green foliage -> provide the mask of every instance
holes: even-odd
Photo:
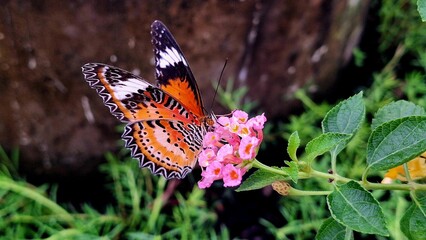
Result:
[[[353,51],[354,62],[357,67],[362,67],[364,65],[364,61],[366,57],[366,54],[358,48],[355,48]]]
[[[285,164],[289,166],[290,167],[282,167],[281,170],[295,183],[297,183],[299,176],[298,174],[300,170],[298,165],[297,162],[293,161],[284,161]]]
[[[283,198],[283,207],[279,209],[282,216],[285,220],[286,224],[282,226],[277,226],[262,218],[261,223],[268,228],[271,233],[275,236],[275,239],[314,239],[316,230],[320,227],[323,221],[323,216],[327,215],[326,208],[320,207],[326,205],[326,199],[323,197],[306,197],[302,198]]]
[[[426,1],[424,0],[418,0],[417,3],[418,7],[418,11],[420,15],[423,22],[425,22],[426,20]]]
[[[372,122],[371,128],[374,129],[378,126],[386,122],[396,119],[411,116],[425,116],[425,111],[423,107],[415,105],[415,104],[404,100],[400,100],[396,102],[393,102],[383,107],[377,111],[374,118]]]
[[[299,148],[300,144],[300,140],[297,130],[290,135],[288,142],[287,152],[290,158],[291,159],[295,162],[297,162],[298,161],[297,156],[297,149]]]
[[[328,218],[328,219],[324,221],[319,230],[318,233],[315,238],[317,240],[327,240],[331,239],[336,240],[342,240],[346,239],[350,240],[354,239],[353,236],[352,231],[347,231],[348,228],[347,228],[338,222],[333,218]]]
[[[338,147],[340,143],[344,142],[350,139],[352,136],[351,134],[339,133],[332,133],[328,132],[330,133],[324,133],[308,142],[305,149],[306,156],[305,157],[305,161],[309,163],[315,158],[329,151]]]
[[[362,97],[363,93],[361,92],[346,100],[341,102],[330,110],[326,115],[322,123],[322,128],[324,133],[335,133],[350,134],[351,138],[359,129],[365,117],[365,106]],[[343,142],[336,146],[331,150],[331,154],[334,159],[344,147],[349,142],[350,137]]]
[[[354,129],[353,136],[349,142],[343,142],[339,148],[344,147],[341,151],[331,152],[330,156],[322,155],[312,161],[312,169],[331,170],[329,176],[333,182],[334,187],[324,181],[314,181],[311,176],[317,174],[316,170],[310,174],[299,173],[299,180],[297,185],[298,189],[328,189],[332,187],[335,192],[350,179],[364,179],[356,182],[361,188],[371,190],[380,188],[376,185],[368,183],[367,177],[383,177],[383,170],[371,171],[368,175],[365,170],[367,166],[367,145],[370,137],[379,133],[375,129],[379,127],[388,127],[388,133],[391,134],[389,127],[394,127],[393,120],[412,128],[413,133],[407,137],[414,142],[414,147],[407,151],[401,159],[393,158],[384,160],[383,169],[387,169],[395,165],[393,161],[400,163],[406,162],[411,157],[426,149],[422,146],[416,147],[417,143],[413,136],[419,136],[418,143],[422,145],[422,119],[425,113],[426,101],[426,78],[424,72],[426,68],[426,46],[425,42],[426,30],[425,25],[419,22],[419,17],[414,0],[381,1],[379,31],[382,35],[379,48],[381,52],[388,54],[394,52],[394,56],[379,56],[387,63],[381,72],[375,73],[372,77],[374,83],[367,89],[363,89],[365,98],[361,99],[365,108],[365,113],[367,120],[374,116],[370,127],[368,122],[361,123]],[[375,213],[384,217],[387,224],[376,229],[380,232],[388,231],[391,239],[423,239],[426,219],[424,212],[424,199],[411,191],[411,206],[408,208],[407,192],[391,191],[390,198],[380,199],[384,194],[384,190],[374,190],[371,194],[365,190],[361,190],[362,193],[368,195],[374,206],[381,205]],[[322,204],[312,211],[317,214],[316,218],[299,214],[310,207],[305,198],[298,198],[294,201],[288,197],[282,199],[282,215],[289,222],[287,226],[275,226],[266,221],[262,222],[277,239],[313,239],[307,234],[306,228],[291,228],[296,224],[302,225],[315,222],[315,219],[327,218],[321,227],[315,228],[318,232],[315,239],[353,239],[352,228],[341,224],[333,218],[328,218],[330,214],[325,211],[318,213],[324,208]],[[294,95],[305,105],[306,111],[298,116],[291,116],[288,123],[282,124],[279,129],[283,131],[282,136],[292,142],[289,136],[297,130],[299,143],[297,147],[306,145],[309,140],[321,135],[319,123],[324,116],[332,107],[326,103],[314,104],[301,89]],[[395,136],[393,144],[382,144],[376,147],[389,152],[384,156],[389,156],[402,150],[402,136]],[[370,54],[355,50],[354,55],[357,66],[362,66],[363,59]],[[409,61],[404,61],[403,77],[398,71],[402,69],[399,64],[403,55],[409,55]],[[296,152],[293,146],[288,152],[294,162],[304,163],[294,156]],[[418,1],[420,14],[424,18],[424,1]],[[291,215],[300,217],[288,217],[287,210],[292,209]],[[301,166],[300,171],[304,171],[309,170]],[[312,197],[308,199],[323,199],[320,197]],[[405,97],[408,101],[398,100]],[[412,184],[419,186],[420,181]],[[331,112],[326,115],[338,115]],[[384,239],[378,235],[375,239]],[[421,128],[414,130],[415,125]],[[348,189],[349,194],[354,189]],[[329,122],[336,122],[336,118]],[[369,148],[374,148],[370,143]],[[339,170],[339,176],[335,170]],[[344,122],[339,122],[344,126]]]
[[[367,159],[368,167],[377,170],[386,170],[401,165],[418,156],[426,150],[426,116],[410,116],[408,117],[400,118],[386,122],[375,128],[372,133],[368,141],[367,152]]]
[[[414,71],[407,74],[404,80],[405,84],[405,85],[402,86],[402,89],[407,98],[410,102],[413,102],[420,106],[425,107],[426,107],[426,95],[423,94],[426,92],[426,80],[425,75],[416,71]],[[426,61],[422,60],[420,65],[426,70]],[[424,55],[426,58],[426,51],[422,56]]]
[[[333,218],[339,222],[339,223],[356,231],[372,234],[377,234],[385,236],[389,236],[386,226],[383,213],[377,200],[373,197],[371,193],[364,189],[361,185],[354,181],[351,181],[343,185],[337,185],[332,193],[327,196],[327,202]]]
[[[404,52],[416,54],[423,49],[425,49],[426,43],[424,39],[426,36],[426,29],[422,23],[421,24],[419,13],[417,9],[417,0],[397,0],[393,1],[382,1],[379,15],[380,13],[381,23],[378,29],[382,36],[380,43],[379,49],[383,51],[393,48],[399,45],[403,46]],[[424,5],[423,2],[421,5],[422,9]],[[424,1],[419,1],[420,3]]]
[[[387,236],[392,233],[388,229],[382,207],[378,200],[368,190],[387,190],[426,191],[426,185],[418,184],[379,184],[367,182],[366,177],[369,169],[384,170],[403,164],[426,151],[424,136],[426,136],[426,118],[423,107],[405,101],[392,102],[378,109],[373,120],[375,127],[370,133],[367,144],[363,144],[364,149],[358,148],[358,151],[364,151],[364,170],[362,181],[349,178],[338,175],[336,169],[337,156],[345,153],[346,148],[350,145],[350,138],[363,128],[368,130],[368,126],[361,127],[365,117],[365,104],[360,93],[343,101],[328,111],[322,121],[323,133],[306,144],[303,161],[298,160],[297,150],[302,139],[296,131],[291,135],[287,150],[293,161],[285,161],[287,165],[291,165],[291,169],[298,171],[298,179],[327,178],[334,182],[332,192],[299,190],[294,188],[290,188],[289,195],[299,196],[304,195],[327,195],[328,207],[333,218],[338,224],[328,220],[318,233],[317,238],[329,236],[331,230],[341,239],[351,239],[352,231]],[[259,169],[240,186],[239,191],[250,190],[263,187],[273,182],[291,178],[288,170],[277,167],[269,167],[256,161],[253,166]],[[319,162],[318,158],[330,150],[331,160],[331,174],[317,171],[314,166]],[[407,226],[407,223],[426,221],[419,207],[415,214],[407,215],[401,221],[401,227]],[[419,198],[412,194],[413,202],[420,202]],[[411,229],[418,229],[419,224],[410,224]],[[352,169],[351,162],[347,162],[348,169]],[[270,230],[278,235],[278,228]],[[398,232],[404,231],[402,227]]]
[[[152,175],[149,171],[139,169],[137,162],[129,159],[122,161],[111,154],[107,154],[108,162],[100,167],[110,178],[109,188],[116,202],[108,207],[102,213],[85,203],[81,211],[77,211],[71,206],[62,206],[55,202],[55,197],[56,188],[47,186],[35,187],[16,177],[12,178],[8,171],[0,171],[0,235],[7,239],[32,239],[36,238],[63,239],[115,239],[119,238],[134,239],[194,239],[199,237],[206,239],[220,239],[229,237],[227,230],[223,228],[217,233],[213,227],[218,217],[209,210],[204,199],[204,192],[197,188],[186,195],[176,194],[177,205],[172,207],[170,214],[165,208],[165,198],[166,180]],[[12,158],[1,152],[0,167],[9,169]],[[50,194],[46,193],[50,188]]]
[[[2,147],[0,145],[0,158],[1,162],[0,167],[0,176],[7,176],[11,178],[13,177],[17,177],[18,176],[18,172],[17,170],[19,166],[19,152],[16,148],[11,152],[10,156],[6,153]]]
[[[292,116],[288,124],[283,124],[278,128],[285,132],[281,135],[288,139],[287,153],[292,161],[283,161],[288,167],[270,167],[256,161],[253,166],[258,169],[241,184],[237,191],[244,191],[258,189],[269,185],[276,181],[293,181],[301,189],[316,189],[315,191],[291,189],[289,195],[327,195],[330,201],[329,212],[321,211],[316,219],[310,216],[302,217],[307,224],[301,224],[298,219],[288,217],[286,210],[293,207],[298,217],[308,206],[302,199],[298,199],[297,206],[290,205],[287,198],[283,201],[282,214],[289,221],[287,226],[278,227],[265,220],[260,221],[278,238],[305,239],[313,238],[305,229],[317,229],[317,239],[325,239],[329,236],[333,236],[337,239],[353,239],[353,231],[364,233],[379,235],[395,237],[404,235],[404,227],[413,222],[414,214],[407,221],[400,213],[398,219],[394,219],[394,213],[388,209],[393,204],[377,200],[376,189],[412,191],[409,184],[378,184],[367,182],[367,176],[377,176],[382,171],[406,162],[426,150],[423,139],[424,133],[424,94],[421,90],[425,84],[420,82],[421,74],[407,74],[406,82],[402,83],[398,81],[390,68],[385,68],[382,72],[374,75],[373,85],[368,89],[341,102],[334,107],[324,103],[319,105],[311,101],[303,91],[298,91],[295,96],[302,101],[308,110],[299,116]],[[399,91],[405,93],[408,99],[423,105],[417,105],[408,101],[399,100],[395,94]],[[333,216],[332,220],[327,220],[321,228],[317,221],[329,217],[328,213]],[[370,126],[364,121],[367,115],[374,116]],[[312,178],[328,178],[333,184],[316,180]],[[426,190],[424,185],[415,185],[418,191]],[[330,173],[319,172],[315,168],[326,170],[331,169]],[[401,197],[395,197],[390,201],[403,201]],[[299,153],[300,148],[305,145],[305,153]],[[333,191],[317,191],[322,188],[327,189],[333,188]],[[411,229],[420,226],[412,223]],[[376,170],[368,175],[368,169]],[[418,202],[414,194],[413,201]],[[318,128],[320,122],[323,129]],[[424,220],[420,214],[420,221]],[[329,151],[329,156],[325,155]],[[337,174],[337,169],[341,175]]]
[[[283,181],[288,180],[291,178],[285,174],[278,171],[274,173],[270,171],[266,171],[261,169],[258,170],[257,170],[246,179],[236,190],[237,192],[253,190],[262,188],[271,184],[276,181]],[[274,169],[279,170],[279,167]],[[276,174],[279,173],[281,174]]]
[[[423,239],[426,234],[426,197],[423,197],[416,200],[418,201],[413,202],[404,215],[401,220],[401,228],[404,233],[409,239],[413,239],[418,240]]]

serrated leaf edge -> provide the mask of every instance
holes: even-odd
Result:
[[[352,181],[349,182],[345,184],[354,183],[360,187],[366,192],[370,194],[370,195],[378,206],[382,214],[382,216],[381,217],[384,222],[385,227],[387,225],[385,216],[384,218],[383,210],[381,206],[378,201],[374,198],[374,196],[361,185],[358,182]],[[354,230],[354,231],[358,231],[358,230],[352,228],[343,222],[338,219],[331,209],[328,195],[326,199],[327,200],[327,204],[329,208],[331,214],[334,220],[335,219],[338,223],[342,224],[342,225]],[[387,229],[386,228],[387,235],[383,235],[377,232],[373,232],[359,231],[359,232],[370,234],[377,234],[383,236],[389,236],[389,233]],[[348,200],[344,197],[344,198],[346,201]],[[356,208],[357,212],[359,211]],[[375,226],[374,229],[376,229]],[[332,194],[331,192],[330,194]],[[360,216],[362,216],[361,214]],[[340,194],[340,191],[339,192]]]
[[[292,133],[289,138],[287,148],[287,152],[290,158],[294,161],[298,161],[297,154],[296,156],[297,150],[300,146],[300,139],[298,133],[298,131],[296,131]],[[293,153],[293,151],[290,152],[290,145],[293,141],[295,143],[294,148],[295,148]]]
[[[307,162],[309,162],[316,158],[317,157],[322,155],[328,152],[344,141],[346,141],[352,137],[352,134],[341,133],[333,132],[328,132],[322,134],[308,142],[305,147],[306,156],[305,157]],[[311,146],[314,142],[319,140],[322,136],[324,138],[325,135],[334,135],[338,136],[338,135],[342,136],[346,136],[346,138],[343,138],[338,141],[331,147],[327,150],[319,152],[321,153],[316,153],[312,151],[310,152],[306,151],[311,148]]]
[[[327,133],[325,131],[324,125],[324,121],[328,118],[330,114],[334,112],[342,105],[350,100],[359,96],[360,96],[362,100],[363,92],[364,91],[360,91],[360,92],[346,99],[341,101],[326,113],[326,114],[321,122],[321,127],[323,131],[323,133]],[[364,103],[363,115],[365,116],[366,108],[365,110],[365,105]],[[359,128],[360,125],[361,127],[361,124],[359,124],[358,128],[353,132],[356,132]],[[342,132],[337,132],[340,133]],[[349,133],[352,134],[354,133]]]
[[[370,164],[369,161],[370,158],[368,152],[370,140],[375,132],[381,130],[379,129],[384,127],[382,126],[386,124],[392,124],[390,123],[400,121],[402,122],[398,123],[396,128],[393,129],[395,129],[407,121],[411,118],[425,118],[425,122],[426,120],[426,116],[420,116],[414,115],[416,116],[409,116],[401,118],[399,118],[389,121],[383,123],[375,128],[371,133],[368,139],[367,144],[367,162],[368,166],[367,167],[372,169],[379,170],[384,170],[401,165],[402,163],[401,164],[384,169],[380,168],[375,168],[374,166],[378,164],[382,161],[383,161],[383,158],[379,159],[381,160],[376,160],[374,163]],[[383,141],[374,149],[372,156],[375,155],[375,154],[377,150],[381,145]],[[410,159],[418,155],[416,154],[411,155],[413,156],[407,157],[408,159],[405,163],[409,161],[410,161]],[[408,148],[409,147],[404,147],[406,148],[401,148],[398,152]],[[391,154],[387,156],[390,156],[396,153],[394,152]],[[413,133],[415,129],[411,131]],[[389,135],[387,133],[386,137]],[[406,119],[408,120],[403,120]]]

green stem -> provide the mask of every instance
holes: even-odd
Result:
[[[309,191],[299,190],[294,188],[290,188],[288,196],[314,196],[323,195],[327,195],[333,192],[331,191]]]
[[[269,172],[275,173],[281,175],[286,175],[282,170],[270,167],[262,163],[256,159],[254,159],[253,164],[252,166],[256,168],[265,170]]]
[[[337,177],[338,176],[336,163],[337,161],[337,156],[334,151],[333,151],[331,155],[331,162],[332,172],[335,177]]]
[[[361,180],[363,181],[358,181],[358,183],[368,190],[402,190],[406,191],[417,190],[426,190],[426,185],[422,184],[413,183],[405,184],[398,184],[394,183],[392,184],[372,183],[367,181]],[[355,180],[347,178],[340,176],[339,175],[335,176],[331,174],[320,172],[312,169],[311,174],[313,176],[330,179],[330,178],[334,178],[335,180],[339,182],[346,183],[350,181],[355,181]]]
[[[407,191],[416,190],[420,190],[425,191],[426,189],[426,185],[422,184],[410,183],[412,184],[390,184],[374,183],[368,182],[366,183],[362,182],[358,182],[365,188],[371,190],[400,190]]]
[[[157,195],[155,199],[154,200],[152,208],[151,213],[149,216],[145,230],[149,232],[153,232],[158,222],[159,215],[163,205],[163,195],[165,187],[167,182],[164,178],[160,178],[157,183]]]
[[[295,97],[301,101],[302,101],[303,105],[305,105],[308,109],[313,111],[314,112],[319,116],[324,116],[325,114],[325,112],[313,101],[311,99],[306,93],[304,90],[300,89],[295,92]]]
[[[416,195],[415,191],[411,191],[410,194],[411,198],[417,206],[424,216],[425,214],[426,216],[426,213],[422,207],[419,207],[423,205],[419,202],[419,201]]]
[[[407,181],[409,182],[413,182],[413,180],[411,178],[410,171],[409,173],[408,163],[404,163],[403,166],[403,167]]]
[[[322,220],[313,220],[309,222],[293,221],[292,222],[292,223],[286,225],[286,226],[279,229],[278,230],[276,235],[278,239],[287,239],[288,235],[293,234],[299,233],[305,231],[314,230],[319,228],[319,227],[325,219],[320,219]]]
[[[405,53],[405,47],[403,44],[399,44],[396,49],[394,54],[391,59],[383,69],[382,72],[385,73],[392,73],[395,68],[396,64],[398,64],[401,58]]]
[[[313,176],[323,178],[330,179],[334,179],[336,181],[346,183],[352,180],[353,179],[346,178],[334,173],[332,174],[322,172],[311,169],[310,175]]]
[[[5,177],[0,177],[0,188],[5,190],[12,191],[24,197],[31,199],[35,202],[39,204],[44,206],[49,209],[54,213],[58,215],[62,215],[63,219],[69,223],[73,223],[74,219],[71,214],[70,214],[63,208],[40,193],[32,189],[27,186],[23,186]]]
[[[129,188],[129,192],[131,197],[132,207],[132,214],[135,216],[139,216],[140,210],[141,212],[140,205],[140,196],[139,192],[140,190],[136,185],[136,180],[133,171],[129,168],[127,168],[125,172],[125,173],[127,177],[127,183]]]
[[[56,233],[45,239],[48,240],[57,240],[70,238],[77,238],[82,235],[82,232],[80,230],[76,229],[65,229],[61,231],[59,231]]]
[[[266,165],[262,163],[256,159],[255,158],[252,164],[253,167],[264,170],[269,172],[274,173],[281,175],[288,176],[286,173],[281,170],[280,169],[271,167]],[[299,172],[299,178],[305,178],[309,176],[309,175],[303,172]]]
[[[346,226],[345,232],[345,236],[344,240],[349,240],[353,239],[353,230],[351,228],[347,227]]]
[[[410,191],[415,190],[426,191],[426,184],[418,184],[414,182],[403,184],[391,183],[393,184],[372,183],[363,178],[363,180],[357,182],[361,185],[368,190],[397,190]],[[315,170],[311,168],[306,172],[299,172],[299,179],[303,179],[311,177],[315,177],[327,179],[333,179],[337,182],[346,183],[350,181],[355,181],[355,180],[338,175],[326,173]],[[281,175],[287,176],[288,175],[279,169],[267,166],[255,159],[252,166],[270,172],[275,173]]]
[[[367,175],[368,172],[370,167],[368,166],[364,171],[362,175],[361,181],[363,182],[361,183],[368,184]]]

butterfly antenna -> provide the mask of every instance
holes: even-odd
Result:
[[[223,76],[224,71],[226,67],[228,61],[228,57],[227,59],[226,57],[225,62],[221,71],[217,85],[215,91],[211,105],[210,110],[212,112],[214,101],[215,103],[215,99],[217,95],[218,89],[220,85],[221,80]]]

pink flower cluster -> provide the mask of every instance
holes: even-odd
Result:
[[[199,155],[198,162],[202,169],[202,178],[198,183],[199,188],[205,188],[210,187],[215,180],[223,179],[225,187],[232,187],[240,184],[243,176],[251,166],[250,164],[256,155],[263,137],[263,129],[266,118],[263,114],[249,119],[246,112],[239,110],[235,110],[230,117],[219,117],[214,125],[214,131],[206,133],[203,142],[203,149]]]

